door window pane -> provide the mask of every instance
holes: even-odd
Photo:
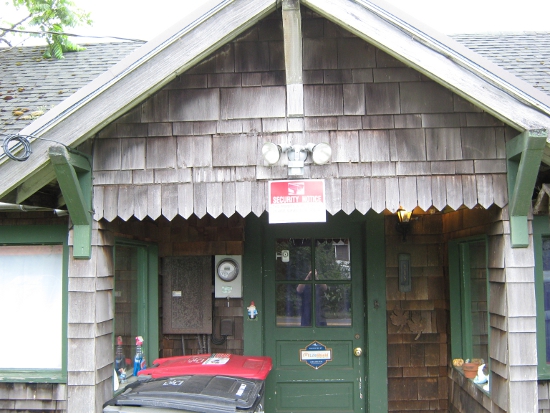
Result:
[[[315,266],[317,273],[318,279],[323,280],[351,280],[350,263],[350,257],[349,240],[345,239],[322,239],[320,240],[316,240],[315,261]]]
[[[277,326],[286,327],[323,327],[328,326],[338,327],[351,325],[351,281],[349,239],[278,239],[276,243],[276,311],[277,315],[276,322]]]
[[[311,239],[280,239],[276,241],[276,252],[277,256],[276,265],[276,281],[285,280],[304,280],[311,268],[312,262]]]

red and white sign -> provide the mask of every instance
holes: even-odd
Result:
[[[283,181],[269,181],[269,223],[323,222],[326,222],[326,214],[325,189],[324,180],[287,180]]]

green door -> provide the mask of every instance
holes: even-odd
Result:
[[[366,385],[365,379],[366,364],[363,272],[363,253],[360,225],[331,225],[325,224],[295,225],[270,225],[266,230],[264,257],[265,326],[264,331],[265,354],[272,357],[274,366],[267,380],[266,395],[266,412],[329,412],[365,412]]]

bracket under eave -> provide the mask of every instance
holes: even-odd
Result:
[[[547,130],[530,130],[522,133],[510,141],[506,143],[507,165],[507,176],[509,199],[509,206],[511,241],[512,248],[528,247],[529,243],[528,223],[527,219],[532,203],[532,195],[538,174],[543,153],[546,144],[547,134]]]
[[[91,162],[90,158],[86,155],[72,151],[70,152],[64,146],[51,146],[48,151],[49,157],[55,172],[56,177],[68,209],[73,225],[73,257],[77,259],[91,259],[92,210],[92,183]]]

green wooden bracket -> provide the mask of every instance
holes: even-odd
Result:
[[[73,225],[73,257],[79,259],[91,259],[91,252],[92,214],[92,207],[91,203],[92,199],[91,160],[89,156],[73,151],[69,152],[64,146],[51,146],[48,151],[51,162],[54,168],[57,179],[68,209]]]
[[[530,130],[522,133],[510,141],[506,144],[507,162],[507,175],[509,199],[509,210],[510,220],[511,242],[513,248],[524,247],[528,247],[529,243],[528,238],[528,228],[527,219],[532,203],[532,196],[547,138],[547,130]]]

